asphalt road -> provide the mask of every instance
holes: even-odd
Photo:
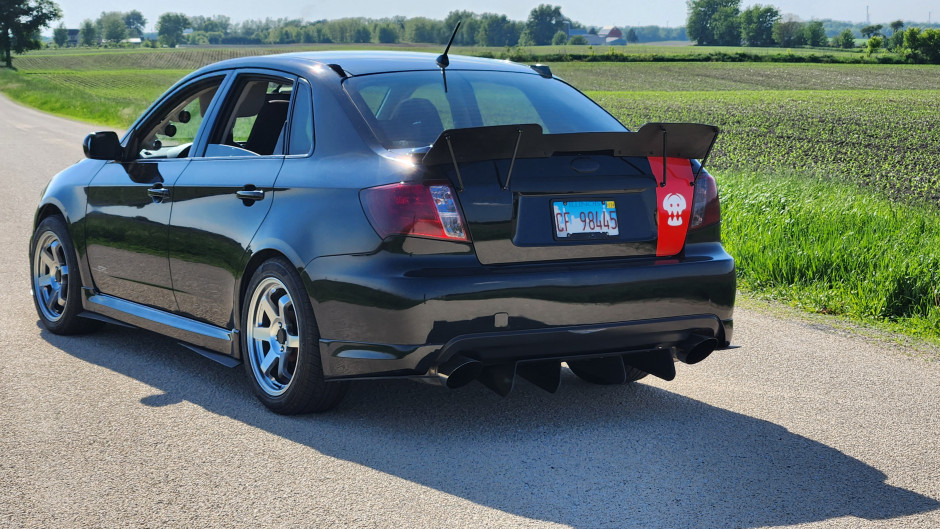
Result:
[[[89,337],[58,337],[40,329],[29,295],[27,248],[33,211],[42,188],[54,173],[81,158],[81,138],[95,127],[43,115],[0,98],[0,308],[0,527],[413,527],[742,528],[765,527],[937,528],[940,519],[940,362],[911,355],[903,349],[812,324],[739,308],[736,315],[735,349],[719,352],[697,366],[678,365],[678,378],[670,384],[650,377],[631,387],[599,387],[583,383],[566,371],[560,391],[552,396],[522,380],[505,400],[476,383],[455,392],[409,382],[357,383],[339,409],[325,415],[287,418],[268,413],[251,394],[242,368],[226,369],[154,334],[110,326]]]

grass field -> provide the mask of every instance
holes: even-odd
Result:
[[[864,321],[877,321],[913,334],[940,340],[940,162],[940,112],[940,66],[756,63],[565,63],[550,64],[555,73],[590,95],[630,128],[652,121],[691,121],[715,124],[723,130],[708,165],[717,176],[722,193],[725,243],[738,262],[741,288],[821,313],[842,314]],[[167,50],[130,50],[37,52],[15,57],[18,72],[0,70],[0,89],[12,98],[52,112],[123,129],[164,90],[189,71],[216,60],[267,52],[300,51],[296,48],[222,48]],[[626,53],[666,53],[670,47],[628,46]],[[403,49],[438,52],[437,48],[398,46]]]
[[[936,207],[898,203],[890,200],[871,189],[860,188],[851,183],[797,175],[768,174],[749,171],[727,171],[720,174],[724,245],[736,260],[739,284],[742,289],[787,302],[814,312],[846,315],[858,320],[883,322],[893,329],[936,339],[940,335],[940,212]]]

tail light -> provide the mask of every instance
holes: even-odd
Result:
[[[693,204],[689,229],[694,230],[713,225],[719,222],[721,217],[720,212],[720,207],[716,183],[714,178],[706,172],[703,171],[696,180],[693,197]]]
[[[360,199],[367,217],[375,230],[383,239],[390,235],[404,235],[458,241],[468,241],[466,226],[456,202],[453,190],[448,183],[437,182],[425,183],[399,183],[365,189],[360,192]]]

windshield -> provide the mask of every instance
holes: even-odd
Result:
[[[562,81],[543,78],[536,74],[484,71],[454,71],[446,73],[447,92],[441,71],[395,72],[348,78],[344,84],[345,89],[383,145],[390,149],[425,147],[433,143],[444,129],[533,123],[540,125],[546,134],[590,132],[625,132],[626,128],[594,102]]]

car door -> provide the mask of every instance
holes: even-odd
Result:
[[[181,314],[219,326],[233,328],[235,317],[233,313],[236,281],[244,264],[249,243],[272,205],[274,182],[283,163],[287,117],[296,78],[262,70],[241,70],[236,73],[227,96],[223,101],[206,140],[173,187],[173,203],[169,232],[169,261],[176,298]]]
[[[88,185],[85,230],[88,260],[95,286],[102,293],[173,312],[178,309],[173,290],[167,253],[168,229],[172,205],[171,188],[190,162],[191,144],[198,136],[203,121],[225,77],[224,73],[197,78],[164,98],[125,139],[126,161],[107,162]]]

